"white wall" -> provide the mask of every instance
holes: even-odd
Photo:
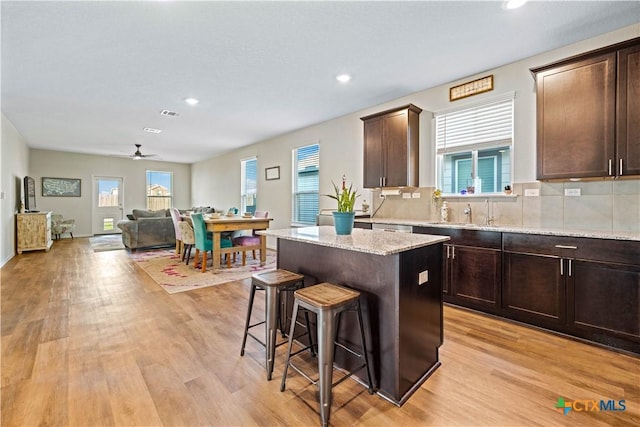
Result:
[[[120,177],[124,178],[124,214],[130,213],[132,209],[146,209],[146,170],[173,172],[174,207],[185,208],[191,207],[191,166],[186,164],[122,158],[33,149],[30,152],[29,175],[36,180],[36,193],[37,211],[51,211],[61,214],[65,217],[75,219],[76,225],[74,236],[92,236],[92,212],[93,176]],[[81,197],[42,197],[41,184],[41,177],[81,178]]]
[[[0,214],[0,265],[3,265],[14,256],[16,247],[15,238],[15,213],[18,212],[22,196],[22,178],[28,174],[29,158],[29,150],[26,143],[10,121],[2,113],[1,118],[1,138],[0,161],[1,166],[0,181],[0,190],[4,193],[4,197],[0,200],[1,205]]]
[[[291,215],[291,149],[314,142],[320,142],[320,192],[324,194],[331,192],[331,180],[339,180],[344,172],[357,188],[361,188],[363,176],[363,126],[360,117],[395,107],[412,103],[424,109],[420,119],[420,187],[431,187],[435,185],[434,152],[430,127],[432,116],[429,112],[442,110],[477,102],[505,92],[515,91],[514,182],[523,183],[535,181],[536,144],[535,89],[534,78],[528,69],[621,41],[640,36],[640,23],[620,30],[493,69],[480,72],[475,75],[382,104],[249,146],[218,157],[199,162],[192,166],[192,180],[194,204],[204,204],[212,201],[216,208],[226,208],[240,205],[240,160],[252,156],[257,156],[259,173],[258,194],[258,210],[269,210],[274,220],[271,228],[285,228],[289,226]],[[494,74],[494,91],[458,101],[450,102],[448,96],[450,86],[488,75]],[[264,167],[281,166],[281,179],[277,181],[264,181]],[[334,208],[333,200],[321,196],[320,208]],[[361,205],[363,198],[371,201],[371,192],[365,191],[356,206]]]

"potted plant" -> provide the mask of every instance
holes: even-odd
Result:
[[[352,183],[347,189],[346,182],[346,176],[343,174],[341,187],[339,187],[332,181],[333,186],[335,191],[335,195],[329,194],[327,196],[336,200],[338,205],[338,210],[333,212],[335,230],[337,235],[348,235],[352,232],[355,215],[354,208],[356,198],[360,196],[352,188]]]

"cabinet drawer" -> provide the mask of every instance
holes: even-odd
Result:
[[[573,258],[579,245],[579,239],[570,237],[556,236],[547,236],[531,234],[509,233],[503,233],[503,250],[510,252],[547,255],[552,256]]]
[[[458,228],[432,227],[424,227],[414,226],[413,231],[420,234],[428,234],[449,236],[451,239],[448,244],[477,247],[492,249],[501,249],[501,245],[502,233],[494,231],[473,230]]]
[[[576,240],[578,248],[575,257],[578,259],[607,262],[630,265],[635,265],[640,266],[640,242],[636,241],[608,240],[604,239],[581,238]]]
[[[503,251],[522,253],[538,254],[577,259],[632,265],[640,265],[640,242],[634,241],[610,240],[605,239],[534,235],[514,233],[503,233]]]

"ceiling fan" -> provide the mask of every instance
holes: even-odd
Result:
[[[135,144],[136,148],[136,150],[134,154],[130,156],[128,156],[134,160],[138,160],[148,158],[158,157],[157,156],[156,154],[142,154],[140,150],[141,146],[141,144]]]

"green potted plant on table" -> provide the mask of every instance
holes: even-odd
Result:
[[[335,191],[335,195],[327,195],[327,196],[336,200],[338,205],[337,211],[333,212],[335,230],[337,235],[347,235],[351,234],[353,227],[355,215],[354,209],[355,199],[360,196],[352,188],[352,184],[347,188],[345,175],[343,175],[341,188],[339,187],[332,181],[333,186]]]

